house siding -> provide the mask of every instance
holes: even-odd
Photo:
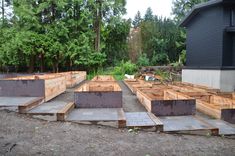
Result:
[[[233,9],[235,14],[235,6],[233,5],[229,6],[225,6],[223,10],[223,27],[224,29],[222,29],[223,33],[223,56],[222,61],[223,61],[222,65],[225,66],[234,66],[235,64],[234,59],[235,55],[234,42],[234,33],[228,32],[225,31],[225,28],[232,26],[234,26],[233,24],[235,23],[231,22],[231,10]]]
[[[223,7],[221,6],[218,6],[214,7],[203,10],[196,15],[190,22],[186,27],[187,27],[187,36],[186,45],[187,51],[186,58],[187,56],[186,66],[189,67],[196,67],[201,68],[212,67],[222,67],[223,63],[222,61],[223,53],[223,32],[224,28],[223,19]]]

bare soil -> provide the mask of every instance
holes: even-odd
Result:
[[[0,155],[17,155],[21,156],[34,155],[55,155],[62,156],[66,155],[70,156],[77,155],[88,155],[115,156],[119,155],[136,156],[146,156],[185,155],[210,155],[233,156],[235,155],[235,141],[234,137],[223,137],[209,136],[193,135],[171,134],[143,131],[142,130],[135,133],[128,132],[128,129],[119,129],[107,126],[95,125],[88,125],[65,122],[51,122],[33,118],[13,112],[2,110],[0,113]],[[138,102],[135,96],[131,94],[129,90],[120,81],[120,84],[123,90],[123,98],[124,110],[129,112],[136,111],[146,111]],[[54,100],[72,101],[73,97],[72,89],[68,91]]]

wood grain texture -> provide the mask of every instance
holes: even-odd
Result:
[[[70,103],[69,103],[62,109],[56,113],[57,119],[57,121],[65,121],[66,118],[69,113],[75,108],[75,104],[72,102]]]

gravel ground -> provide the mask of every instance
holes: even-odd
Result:
[[[106,126],[94,125],[88,125],[65,122],[50,122],[32,118],[28,116],[2,110],[0,113],[0,155],[18,155],[22,156],[33,155],[56,155],[60,156],[69,155],[67,156],[88,155],[115,156],[119,155],[136,156],[187,155],[207,155],[235,156],[235,139],[231,137],[222,137],[208,136],[190,135],[168,134],[144,131],[140,131],[137,133],[132,133],[128,132],[128,129],[119,129]],[[123,102],[125,111],[145,111],[145,109],[138,103],[136,99],[124,85],[120,82],[123,89]],[[54,100],[59,100],[70,101],[73,97],[72,89],[68,91]]]

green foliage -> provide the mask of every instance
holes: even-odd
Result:
[[[126,0],[120,0],[100,1],[102,4],[101,9],[98,1],[70,0],[61,0],[57,1],[53,0],[43,1],[13,0],[14,1],[5,0],[13,3],[6,3],[13,8],[13,17],[9,19],[5,19],[7,24],[0,31],[0,66],[13,66],[17,68],[26,67],[24,71],[28,68],[31,72],[36,69],[45,70],[52,70],[55,72],[62,68],[63,70],[68,69],[76,69],[97,70],[100,66],[104,65],[107,60],[119,60],[123,59],[128,60],[127,45],[126,39],[129,33],[130,26],[130,22],[120,18],[125,12]],[[97,39],[97,32],[101,33],[101,48],[100,52],[96,52],[95,47],[95,42]],[[98,25],[95,24],[98,18],[96,12],[99,7],[102,14]],[[1,22],[0,26],[3,26]]]
[[[154,20],[154,17],[152,9],[149,7],[148,7],[144,16],[144,21],[150,21]]]
[[[122,18],[113,17],[112,19],[111,17],[111,22],[107,25],[106,29],[106,33],[104,37],[105,38],[105,42],[106,44],[103,50],[105,53],[107,57],[107,63],[113,65],[117,61],[124,60],[128,60],[128,49],[127,38],[129,34],[130,28],[131,25],[129,21],[121,19]]]
[[[153,21],[145,21],[141,23],[141,29],[142,47],[142,51],[147,54],[147,57],[151,60],[151,64],[154,65],[163,65],[168,63],[169,62],[174,62],[178,60],[180,54],[184,47],[183,46],[179,47],[177,47],[176,42],[185,43],[185,39],[182,38],[181,35],[182,30],[175,24],[173,20],[169,19],[165,19],[159,18],[156,15]]]
[[[90,71],[88,74],[88,78],[89,80],[93,78],[94,76],[99,75],[110,75],[115,76],[113,77],[117,80],[122,80],[124,79],[124,75],[127,74],[135,74],[137,72],[138,68],[135,64],[131,63],[131,61],[126,61],[126,62],[122,60],[121,62],[120,62],[114,67],[105,68],[105,69],[101,67],[96,70]]]
[[[200,3],[210,1],[208,0],[174,0],[173,2],[173,6],[172,11],[175,16],[174,18],[177,23],[181,21],[192,8],[195,5]]]
[[[181,62],[184,66],[186,63],[186,50],[183,50],[181,54],[180,53],[179,62]]]
[[[148,59],[146,54],[144,53],[140,56],[139,57],[137,63],[138,66],[149,66],[150,64],[150,63],[149,59]]]
[[[134,27],[135,28],[139,27],[142,21],[141,15],[140,11],[138,11],[134,18],[133,22],[132,23]]]
[[[167,54],[165,53],[155,53],[154,51],[154,54],[152,58],[151,63],[153,65],[167,65],[169,63],[169,59]]]
[[[130,62],[132,61],[126,61],[128,62],[121,61],[118,65],[114,67],[112,74],[113,75],[120,75],[124,76],[126,74],[134,74],[137,70],[138,69],[136,65],[132,63]]]
[[[170,72],[168,71],[161,70],[157,70],[156,69],[155,74],[160,76],[161,78],[162,76],[163,81],[168,81],[170,78]]]

